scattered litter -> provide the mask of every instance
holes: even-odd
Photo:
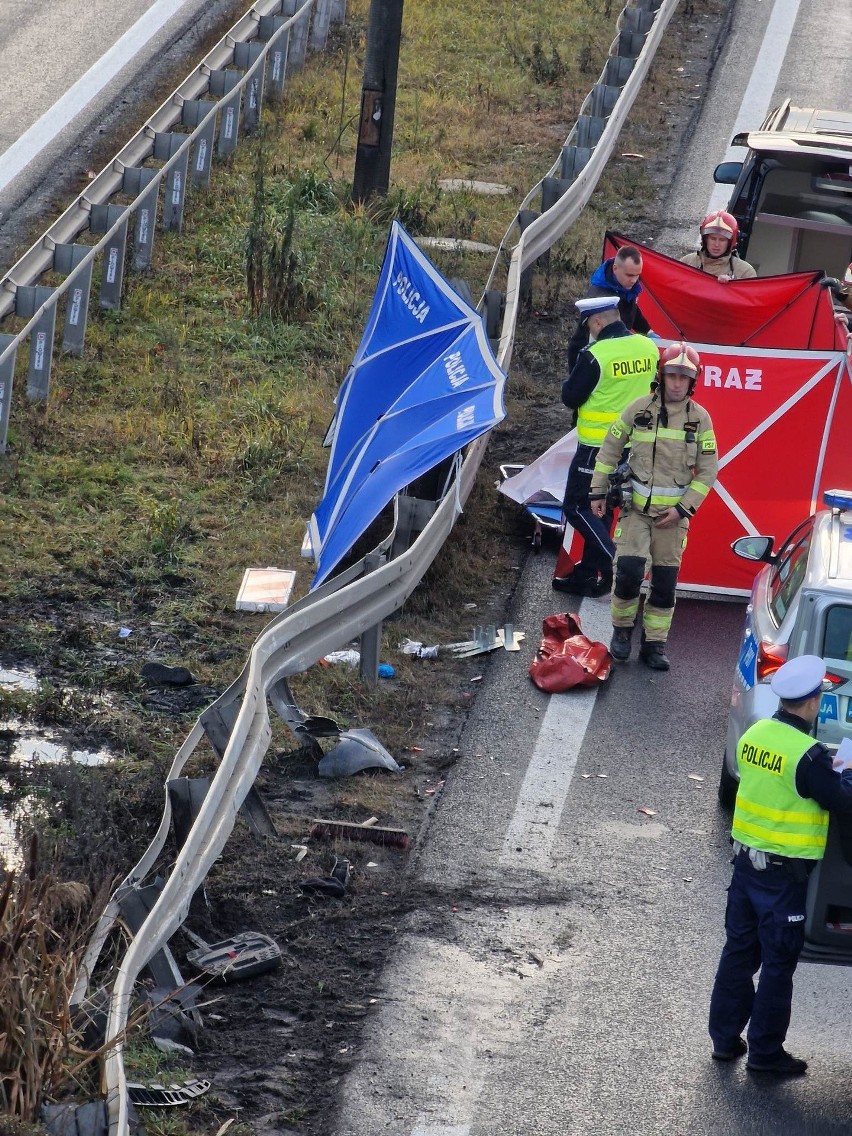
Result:
[[[227,982],[256,976],[276,968],[281,961],[281,949],[273,938],[258,932],[241,932],[214,944],[208,943],[185,926],[183,931],[189,939],[197,945],[197,949],[186,953],[186,960],[198,970]]]
[[[235,1122],[236,1118],[232,1117],[225,1121],[220,1127],[215,1134],[215,1136],[223,1136],[227,1131]]]
[[[347,777],[367,768],[384,768],[393,772],[402,772],[403,768],[384,747],[370,730],[355,728],[340,733],[338,743],[318,762],[317,771],[320,776],[334,778]]]
[[[683,881],[686,882],[693,882],[693,877],[683,877]]]
[[[424,792],[427,795],[432,795],[439,791],[443,787],[446,781],[442,780],[433,787],[425,789]]]
[[[195,1056],[194,1051],[189,1047],[171,1039],[166,1037],[152,1036],[151,1040],[156,1048],[160,1051],[164,1053],[178,1054],[182,1056],[191,1058]]]
[[[664,872],[668,870],[669,869],[665,866],[659,865],[655,865],[656,870]]]
[[[236,610],[262,613],[283,611],[287,608],[297,574],[292,570],[283,570],[273,567],[262,568],[250,568],[245,570],[235,605]]]
[[[180,687],[195,684],[199,680],[184,666],[172,666],[155,661],[148,661],[141,668],[141,676],[148,682],[161,686],[176,686]]]
[[[497,628],[493,625],[473,628],[472,639],[446,645],[446,650],[459,659],[493,651],[502,647],[509,651],[519,651],[521,642],[525,639],[525,633],[515,631],[513,625],[507,624],[505,628]]]
[[[598,779],[599,778],[603,778],[604,779],[608,777],[608,773],[601,773],[597,774]]]
[[[395,669],[392,665],[385,663],[381,663],[378,667],[378,677],[386,679],[391,679],[395,677],[396,673]]]
[[[703,782],[705,780],[704,776],[694,773],[689,773],[688,776],[689,779],[699,782]]]
[[[426,646],[421,642],[407,639],[399,644],[399,650],[404,654],[411,655],[420,658],[437,658],[439,654],[439,645]]]
[[[588,773],[583,773],[585,774],[581,774],[582,778],[585,779],[589,779],[593,776],[592,775]]]
[[[471,683],[477,683],[482,681],[482,675],[473,676],[470,680]]]
[[[308,852],[307,846],[303,845],[291,845],[291,849],[296,850],[296,855],[294,858],[297,863],[304,859]]]
[[[360,662],[360,652],[354,649],[349,649],[331,652],[325,656],[322,661],[328,664],[345,664],[351,666],[358,666]]]
[[[349,876],[349,860],[336,860],[331,876],[306,879],[299,882],[299,888],[304,894],[325,895],[335,898],[341,898],[345,895]]]
[[[140,1083],[128,1082],[126,1087],[129,1100],[135,1105],[147,1107],[168,1107],[186,1104],[209,1090],[212,1082],[205,1079],[197,1079],[181,1084],[172,1084],[168,1085],[156,1084],[145,1085]]]
[[[637,812],[648,817],[652,817],[657,815],[656,811],[650,809],[645,807],[641,807],[637,809]]]
[[[361,827],[370,827],[376,825],[378,822],[378,817],[372,816],[361,823]]]
[[[469,602],[464,604],[465,610],[476,610],[479,606],[474,602]]]
[[[273,889],[262,889],[261,894],[267,896],[273,897],[278,895],[277,891]]]
[[[419,746],[410,746],[406,748],[408,752],[416,753],[420,753],[424,752],[424,748]]]
[[[118,638],[125,639],[129,637],[132,633],[132,629],[127,627],[120,627],[118,631]]]
[[[644,159],[645,156],[643,154],[636,152],[623,152],[621,155],[622,158],[627,159]]]
[[[370,861],[366,863],[365,867],[368,869],[374,869],[379,867],[377,862]]]

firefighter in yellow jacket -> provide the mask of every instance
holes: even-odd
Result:
[[[674,611],[676,585],[690,521],[715,481],[718,470],[717,446],[710,415],[691,398],[701,369],[698,353],[685,343],[672,345],[661,352],[657,380],[650,394],[632,401],[613,423],[603,441],[596,460],[590,491],[590,508],[597,517],[604,514],[611,475],[615,475],[625,448],[629,446],[624,484],[627,494],[615,531],[616,557],[611,613],[614,628],[610,651],[614,661],[625,662],[630,656],[633,629],[637,619],[642,582],[650,559],[650,591],[643,609],[643,631],[639,657],[652,670],[667,671],[671,665],[664,651]]]

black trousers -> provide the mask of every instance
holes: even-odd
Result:
[[[611,577],[615,548],[611,535],[614,514],[608,508],[602,519],[595,516],[590,510],[589,494],[594,466],[599,448],[578,444],[577,451],[569,469],[563,506],[563,510],[568,521],[583,538],[584,546],[581,559],[574,572],[591,579],[599,574]]]
[[[771,1060],[780,1055],[790,1021],[794,974],[804,942],[807,870],[812,865],[796,860],[797,873],[788,866],[769,866],[762,871],[755,870],[746,848],[736,858],[728,894],[725,925],[727,936],[717,971],[710,1004],[709,1031],[715,1047],[722,1051],[731,1051],[748,1022],[749,1055],[756,1060]],[[760,975],[756,991],[753,978],[759,968]]]

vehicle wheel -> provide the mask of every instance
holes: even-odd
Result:
[[[721,806],[726,809],[732,809],[735,803],[738,787],[738,781],[730,772],[728,768],[726,759],[723,754],[723,759],[718,790],[718,799]]]

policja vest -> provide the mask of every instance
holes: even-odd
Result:
[[[814,744],[813,738],[794,727],[773,719],[763,719],[751,726],[742,737],[737,748],[737,759],[740,776],[731,836],[744,845],[772,854],[808,860],[823,859],[830,815],[814,799],[801,797],[796,790],[796,772],[800,759]]]
[[[614,336],[599,340],[587,347],[600,366],[600,378],[590,397],[579,408],[577,414],[577,435],[579,443],[599,448],[608,429],[618,415],[630,402],[648,392],[657,368],[659,353],[653,341],[642,335],[629,334],[625,336]]]

